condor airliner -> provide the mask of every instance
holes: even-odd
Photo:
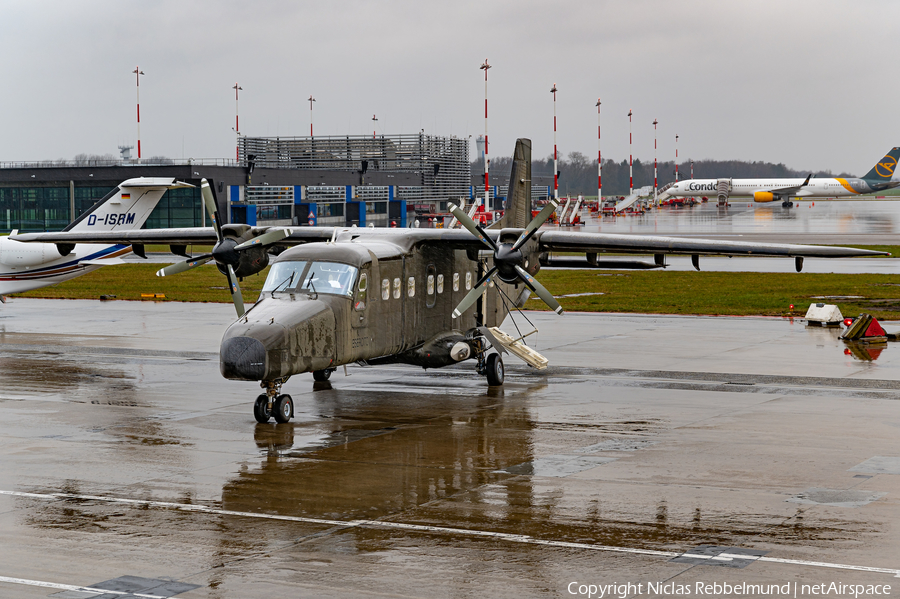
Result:
[[[748,179],[696,179],[681,181],[665,190],[668,195],[678,197],[695,197],[717,195],[722,202],[729,197],[750,197],[756,202],[781,201],[784,207],[792,206],[791,198],[840,197],[880,192],[900,185],[900,181],[892,180],[900,155],[900,147],[895,147],[888,152],[863,178],[814,178],[810,175],[805,180],[797,178],[773,179],[768,178]]]
[[[103,266],[121,263],[121,256],[132,252],[132,246],[120,244],[105,244],[24,243],[0,236],[0,301],[5,301],[5,294],[19,293],[62,282],[82,275]],[[87,233],[140,229],[167,190],[194,186],[169,178],[133,178],[125,181],[64,229],[64,231]]]

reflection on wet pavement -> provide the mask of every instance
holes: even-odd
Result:
[[[541,341],[553,364],[545,376],[510,363],[505,388],[491,391],[470,369],[354,368],[322,385],[297,376],[285,387],[295,399],[295,419],[287,424],[256,424],[249,410],[258,386],[221,380],[213,352],[189,361],[149,342],[125,355],[95,351],[47,354],[15,344],[0,347],[0,375],[11,385],[1,391],[0,545],[0,575],[81,585],[128,575],[200,586],[178,597],[344,596],[382,588],[399,595],[559,596],[570,581],[605,573],[618,579],[689,579],[702,569],[731,560],[718,576],[750,576],[769,581],[795,576],[840,576],[842,580],[881,581],[898,561],[896,437],[900,380],[889,352],[871,373],[840,353],[840,343],[827,332],[795,329],[784,321],[713,320],[703,341],[672,354],[669,341],[696,325],[684,319],[596,316],[567,319]],[[41,378],[40,388],[22,381],[30,372]],[[752,373],[775,359],[781,363],[763,374]],[[658,343],[639,344],[642,329]],[[826,571],[815,563],[843,565]]]

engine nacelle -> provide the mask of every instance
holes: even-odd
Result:
[[[753,197],[755,202],[765,203],[766,202],[771,202],[775,200],[774,194],[770,192],[755,192]]]
[[[238,254],[238,264],[234,267],[235,275],[240,278],[246,277],[258,273],[268,266],[269,258],[265,247],[257,246],[242,250]],[[216,263],[218,270],[227,276],[227,267],[221,264]],[[228,243],[231,239],[226,239],[224,243]]]
[[[0,263],[7,266],[16,267],[35,267],[59,259],[62,255],[55,244],[47,243],[23,243],[3,237],[0,241]]]
[[[440,334],[425,342],[422,346],[408,351],[401,355],[397,361],[404,363],[416,365],[425,368],[438,368],[466,360],[473,356],[475,352],[465,336],[457,332],[448,332]]]

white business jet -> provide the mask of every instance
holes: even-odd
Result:
[[[22,243],[6,237],[0,237],[0,301],[5,302],[5,295],[27,291],[63,282],[90,272],[100,267],[122,263],[121,257],[132,252],[132,246],[122,244],[66,243]],[[141,228],[167,189],[194,187],[186,183],[178,182],[171,178],[132,178],[122,183],[64,229],[68,232],[94,233],[102,231],[117,231]],[[12,231],[11,237],[18,232]]]

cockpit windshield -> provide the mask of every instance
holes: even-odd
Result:
[[[316,261],[312,262],[304,261],[285,261],[274,264],[270,270],[262,291],[275,293],[281,291],[294,292],[298,291],[351,296],[358,271],[355,267],[340,263]]]
[[[300,262],[279,262],[273,265],[269,272],[262,291],[269,292],[293,290],[297,285],[308,264],[305,260]]]

